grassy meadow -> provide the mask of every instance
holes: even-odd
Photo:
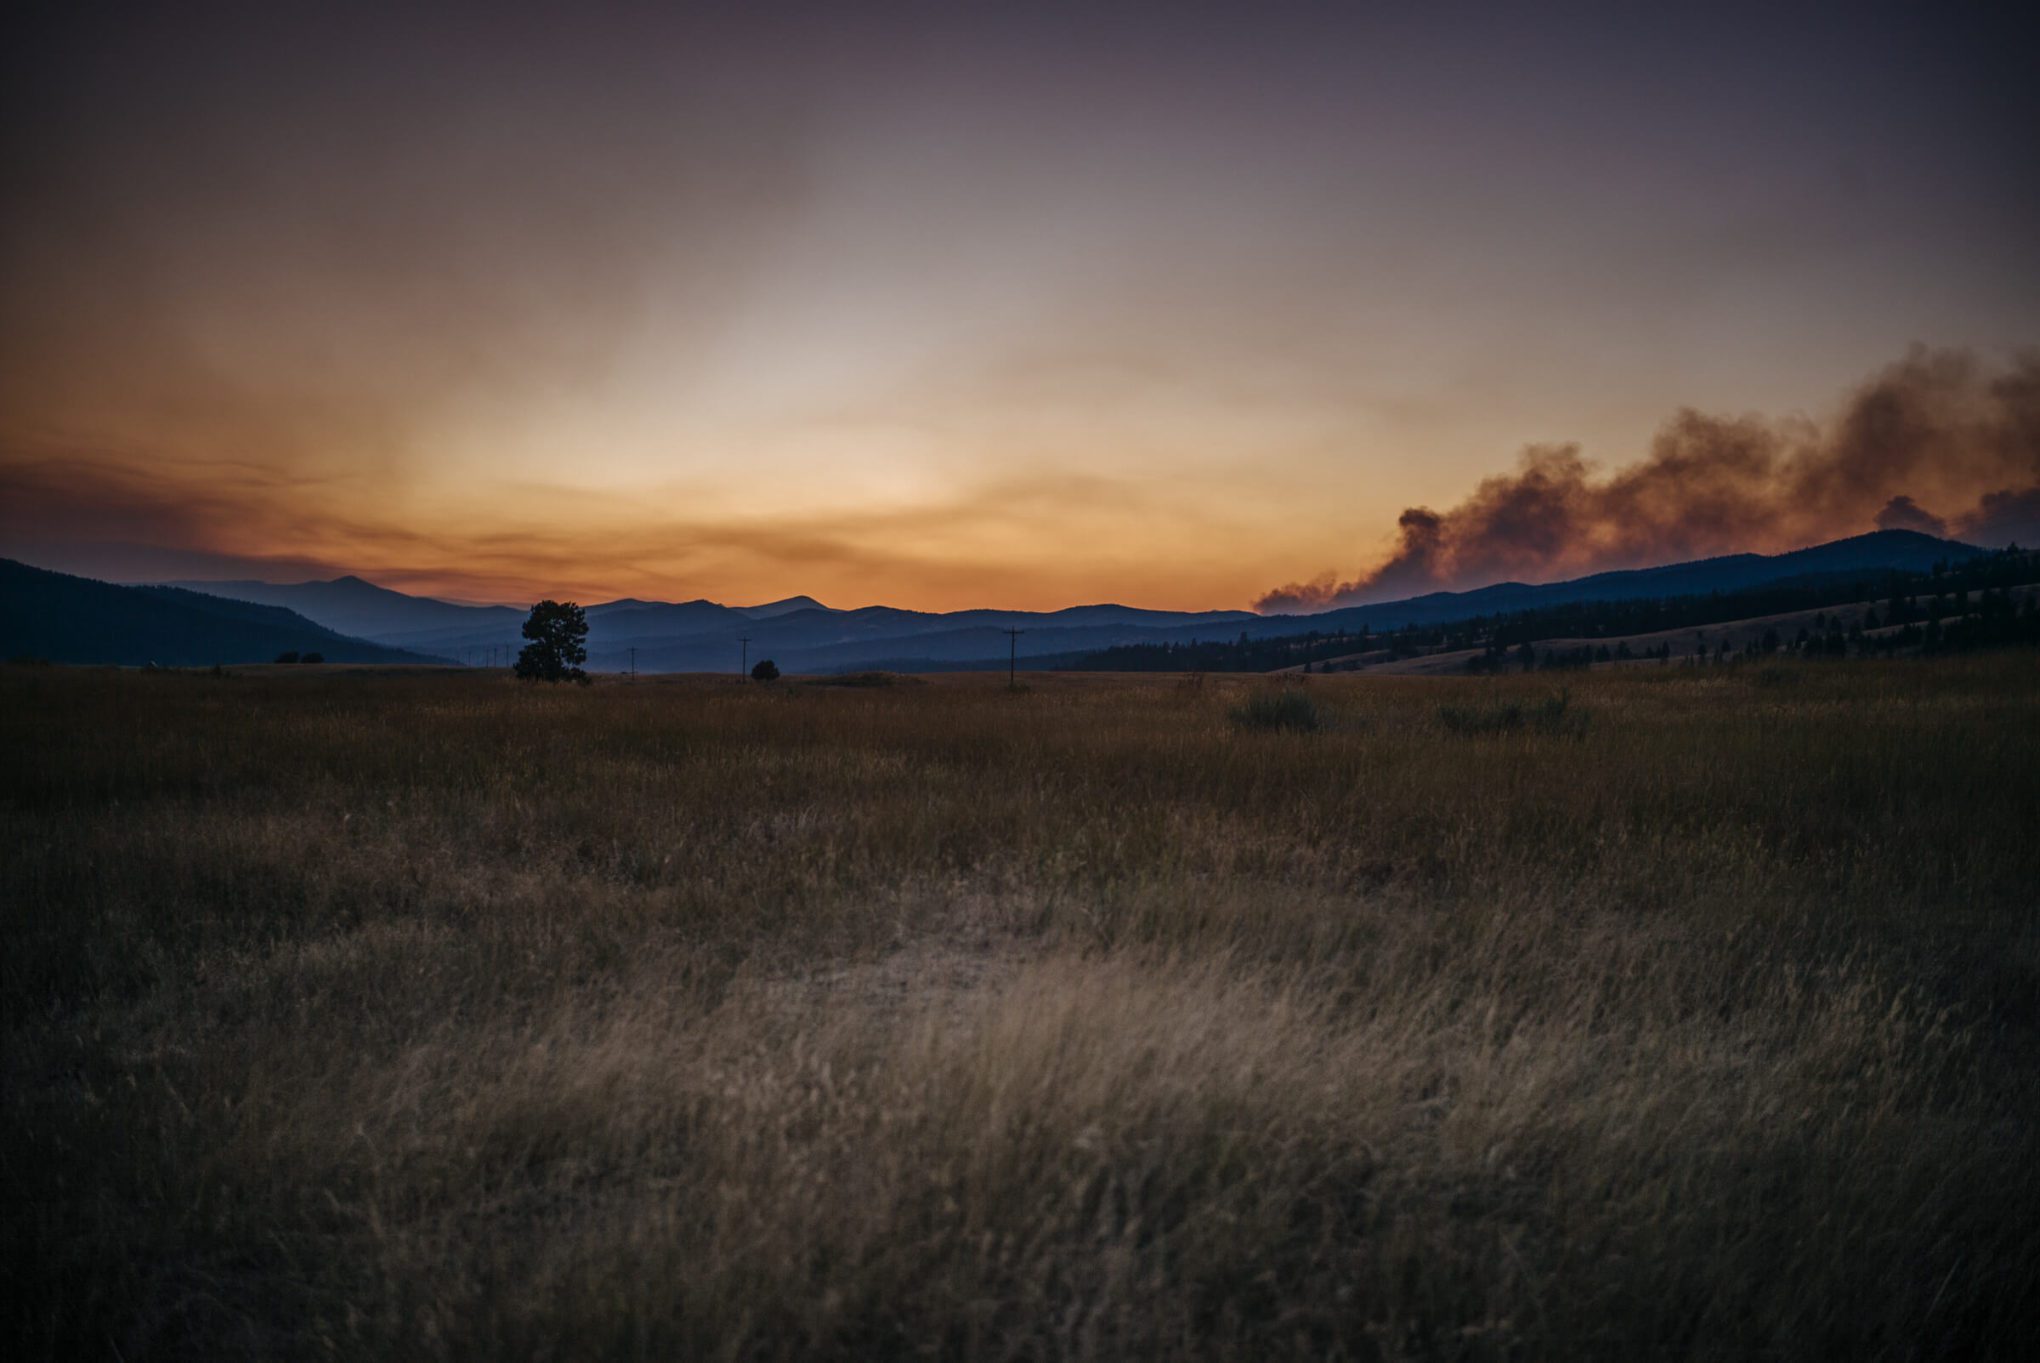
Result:
[[[2040,671],[2030,653],[1928,661],[1607,670],[1552,679],[1312,678],[1285,698],[1246,678],[960,676],[869,687],[654,678],[548,690],[477,672],[252,669],[226,676],[19,668],[0,673],[7,1331],[10,1357],[560,1359],[1311,1357],[1368,1359],[2021,1357],[2040,1333]]]

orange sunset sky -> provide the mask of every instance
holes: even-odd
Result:
[[[8,57],[4,327],[0,364],[0,554],[116,580],[341,574],[472,600],[816,596],[833,605],[1046,607],[1105,600],[1183,609],[1248,605],[1286,582],[1360,583],[1398,552],[1406,507],[1450,513],[1520,466],[1561,481],[1572,519],[1548,536],[1424,559],[1399,589],[1804,542],[1899,523],[1984,534],[2040,480],[2032,346],[2040,341],[2032,84],[1987,16],[1927,27],[1870,6],[1842,26],[1778,6],[1669,17],[1611,5],[1551,11],[1353,6],[343,8],[335,6],[42,7]],[[1748,435],[1731,516],[1688,516],[1689,481],[1650,497],[1648,534],[1605,485],[1652,454],[1683,408],[1717,421],[1690,448]],[[1898,392],[1899,455],[1853,453],[1878,419],[1866,392]]]

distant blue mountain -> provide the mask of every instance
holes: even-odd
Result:
[[[318,652],[329,662],[376,663],[430,663],[444,660],[347,636],[283,608],[160,586],[120,586],[0,559],[0,657],[26,656],[64,663],[184,666],[270,662],[283,652]]]
[[[743,614],[752,619],[766,619],[806,610],[828,610],[820,602],[809,596],[798,595],[755,606],[736,608]]]
[[[662,602],[628,598],[588,605],[590,667],[618,671],[635,662],[639,670],[722,670],[736,667],[749,637],[749,656],[794,659],[800,668],[855,668],[865,659],[909,651],[926,655],[931,666],[1005,654],[1008,628],[1021,628],[1029,650],[1039,645],[1068,650],[1110,646],[1160,626],[1213,626],[1257,619],[1247,611],[1173,612],[1104,604],[1042,612],[983,610],[937,613],[878,606],[836,611],[807,596],[798,596],[743,609],[705,600]],[[524,610],[509,607],[460,605],[381,588],[354,576],[323,582],[272,584],[239,581],[183,583],[182,588],[292,608],[304,616],[389,646],[473,661],[492,649],[520,647]],[[925,647],[905,650],[901,641],[935,635]]]
[[[513,607],[464,605],[398,592],[350,575],[326,581],[274,584],[255,581],[178,581],[166,585],[216,597],[283,607],[344,634],[387,642],[444,632],[508,628],[514,635],[527,613]]]
[[[773,658],[785,671],[840,671],[885,666],[907,671],[965,667],[1005,659],[1013,644],[1006,631],[1018,628],[1022,657],[1053,658],[1128,644],[1296,634],[1315,629],[1389,629],[1562,604],[1727,592],[1795,579],[1926,568],[1983,552],[1971,546],[1910,531],[1881,531],[1778,555],[1740,554],[1544,584],[1507,583],[1311,614],[1264,616],[1245,611],[1178,612],[1099,604],[1041,612],[984,609],[929,613],[883,606],[837,611],[803,595],[744,609],[705,600],[670,602],[624,599],[588,606],[590,668],[608,670],[685,671],[734,671],[740,658]],[[311,620],[388,646],[472,660],[488,649],[521,645],[522,609],[470,606],[410,596],[347,576],[333,581],[281,585],[238,582],[181,584],[195,590],[290,607]]]

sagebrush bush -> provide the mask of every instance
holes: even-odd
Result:
[[[1308,732],[1320,728],[1321,718],[1319,708],[1312,698],[1300,690],[1286,688],[1279,690],[1257,690],[1228,712],[1235,727],[1253,730]]]
[[[1491,701],[1480,705],[1448,704],[1438,707],[1438,719],[1449,732],[1466,735],[1489,735],[1529,731],[1546,735],[1583,737],[1590,721],[1585,710],[1573,704],[1569,691],[1563,690],[1536,700],[1512,699]]]

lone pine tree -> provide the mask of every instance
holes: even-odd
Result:
[[[535,605],[522,628],[523,637],[531,641],[522,648],[515,665],[515,676],[525,680],[541,680],[553,683],[570,680],[585,685],[591,681],[581,666],[586,660],[585,640],[588,630],[585,612],[576,604],[542,600]]]

